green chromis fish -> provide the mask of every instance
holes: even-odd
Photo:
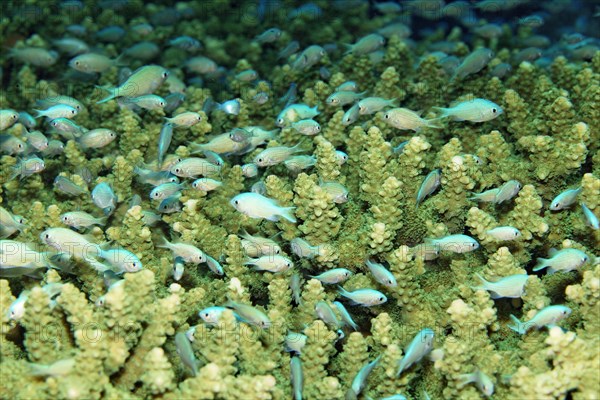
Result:
[[[359,289],[352,292],[347,291],[341,287],[338,287],[340,295],[347,298],[351,301],[351,305],[359,305],[363,306],[368,307],[379,305],[384,303],[387,301],[387,297],[382,293],[376,290],[372,289]]]
[[[462,102],[450,108],[433,107],[433,108],[442,114],[437,118],[439,119],[449,117],[456,121],[483,122],[493,120],[503,113],[503,109],[496,104],[488,100],[478,98],[471,100]]]
[[[369,259],[365,263],[369,270],[371,274],[375,279],[379,283],[387,287],[392,288],[397,287],[397,282],[395,278],[392,273],[381,264]]]
[[[23,141],[17,137],[12,135],[0,135],[0,152],[10,155],[14,155],[23,153],[27,148],[27,144]]]
[[[98,245],[89,241],[86,237],[67,228],[50,228],[40,233],[40,240],[45,244],[57,250],[57,251],[69,254],[77,259],[85,259],[99,255],[101,250]]]
[[[56,105],[67,105],[74,108],[79,112],[82,112],[84,109],[84,105],[78,100],[72,97],[64,95],[58,95],[56,96],[52,96],[36,101],[36,105],[42,108],[46,109]]]
[[[176,350],[183,364],[191,371],[193,376],[196,376],[197,374],[200,363],[196,358],[192,347],[190,342],[185,333],[179,331],[175,336],[175,340]],[[158,348],[159,351],[163,351],[162,348]]]
[[[536,266],[533,269],[533,271],[539,271],[548,267],[548,272],[551,274],[558,271],[568,272],[577,269],[587,262],[589,258],[583,251],[572,248],[566,248],[560,250],[552,249],[550,250],[548,259],[544,258],[538,258]]]
[[[228,311],[232,312],[237,321],[241,320],[240,316],[231,310],[225,307],[217,306],[210,306],[199,311],[198,316],[203,320],[206,325],[211,326],[216,326],[219,322],[224,312]]]
[[[166,198],[174,195],[182,190],[186,186],[176,182],[167,182],[159,185],[152,189],[149,196],[151,200],[160,201]]]
[[[473,251],[479,248],[479,244],[476,240],[469,236],[461,234],[457,234],[453,235],[449,235],[442,238],[436,239],[425,239],[425,243],[429,245],[433,246],[443,251],[447,251],[455,253],[464,253]]]
[[[316,135],[321,131],[321,127],[319,123],[311,119],[304,119],[292,123],[291,127],[298,132],[304,135],[308,136],[312,136]]]
[[[11,109],[1,109],[0,112],[0,131],[3,130],[7,129],[13,125],[18,121],[19,117],[19,113]]]
[[[315,306],[315,312],[319,319],[320,319],[331,328],[336,330],[340,328],[341,324],[335,313],[331,307],[327,302],[323,301],[318,301]]]
[[[48,139],[44,134],[39,131],[32,131],[25,134],[26,141],[27,139],[27,144],[34,148],[35,150],[40,151],[45,150],[48,146]]]
[[[349,326],[354,330],[357,331],[359,328],[357,324],[354,321],[349,313],[345,307],[341,302],[335,301],[334,300],[333,304],[338,311],[344,323],[345,324]]]
[[[457,68],[451,80],[461,80],[468,76],[476,73],[480,71],[487,66],[487,64],[492,60],[494,53],[489,49],[485,48],[481,48],[474,51],[466,57],[463,61]]]
[[[303,104],[292,104],[283,109],[279,114],[276,119],[276,125],[279,127],[284,127],[289,125],[294,122],[304,119],[311,119],[319,114],[316,106],[311,108],[307,105]]]
[[[156,65],[149,65],[138,68],[125,82],[118,86],[113,88],[98,87],[110,93],[109,95],[96,103],[99,104],[109,101],[118,97],[128,97],[130,98],[153,93],[166,80],[170,73],[163,67]]]
[[[362,99],[367,94],[367,90],[361,93],[356,93],[355,91],[345,90],[337,90],[326,99],[326,104],[330,106],[342,107],[348,104],[351,104],[358,100]]]
[[[588,225],[594,230],[598,230],[600,227],[599,220],[597,216],[583,203],[579,204],[581,205],[582,211],[587,225]]]
[[[496,201],[497,193],[498,195],[500,189],[498,188],[494,188],[488,190],[481,193],[472,193],[472,196],[467,199],[479,202],[490,202],[495,203]]]
[[[60,216],[60,220],[66,225],[75,228],[88,228],[92,226],[97,225],[101,226],[106,223],[107,217],[96,218],[92,215],[82,211],[66,212]]]
[[[524,290],[526,284],[529,276],[526,274],[516,274],[501,278],[493,282],[488,281],[476,272],[475,275],[479,280],[482,285],[471,288],[475,290],[484,290],[490,292],[490,296],[492,299],[507,298],[520,298],[525,293]]]
[[[432,121],[424,119],[417,112],[404,108],[392,108],[394,109],[387,110],[384,115],[384,119],[387,124],[397,129],[404,130],[412,130],[416,132],[420,131],[424,127],[428,127],[437,129],[442,128]]]
[[[342,118],[342,125],[347,126],[351,125],[352,124],[358,120],[360,114],[359,111],[359,107],[358,103],[356,103],[345,112]]]
[[[254,259],[253,257],[245,262],[244,265],[251,265],[255,266],[255,270],[260,271],[266,271],[274,273],[284,272],[288,270],[293,267],[293,262],[286,257],[278,255],[267,255]]]
[[[279,29],[274,27],[275,28],[270,28],[255,37],[254,40],[255,41],[261,44],[270,43],[272,43],[276,41],[281,37],[282,33],[283,32]]]
[[[289,331],[284,340],[285,347],[285,351],[290,352],[294,352],[297,354],[301,354],[302,350],[305,345],[307,340],[307,336],[303,334]]]
[[[293,299],[296,304],[296,305],[300,305],[302,303],[301,294],[301,278],[300,274],[296,273],[294,273],[290,278],[290,285],[289,285],[292,292]]]
[[[32,175],[40,173],[45,170],[45,161],[37,157],[30,157],[19,162],[13,167],[13,172],[9,180],[11,180],[19,176],[20,181],[21,180]]]
[[[185,112],[176,115],[170,118],[165,118],[166,121],[171,124],[175,127],[190,127],[202,121],[202,115],[198,113],[194,112]]]
[[[490,397],[494,392],[494,385],[491,379],[484,373],[477,368],[473,373],[459,375],[459,383],[457,384],[457,388],[461,388],[465,386],[470,383],[475,383],[476,387],[487,397]]]
[[[102,148],[113,142],[117,136],[115,132],[109,129],[101,128],[97,129],[91,130],[85,133],[76,140],[83,149],[95,149]]]
[[[323,283],[328,284],[337,284],[342,282],[352,276],[352,272],[347,269],[343,268],[335,268],[324,272],[316,276],[310,276],[310,277],[318,280]]]
[[[191,157],[182,160],[171,167],[170,172],[178,177],[187,178],[196,178],[201,175],[204,176],[218,174],[221,168],[205,159],[195,157]]]
[[[103,210],[103,211],[107,216],[112,214],[116,207],[118,201],[117,197],[112,188],[107,182],[102,182],[95,186],[91,193],[92,199],[95,205]]]
[[[266,220],[277,222],[282,218],[295,224],[296,220],[294,213],[293,215],[295,207],[282,207],[274,200],[257,193],[248,192],[239,194],[232,199],[230,203],[237,211],[251,218],[268,219]]]
[[[571,314],[572,310],[568,307],[561,305],[552,305],[544,308],[545,309],[540,310],[530,319],[526,322],[521,322],[518,318],[511,314],[510,317],[513,323],[512,325],[508,325],[509,328],[521,335],[523,335],[532,328],[538,329],[538,330],[546,326],[550,328],[557,325],[561,321],[566,318]]]
[[[204,253],[199,249],[195,246],[187,243],[179,242],[174,243],[170,242],[164,237],[162,237],[161,243],[156,246],[162,248],[167,248],[173,252],[174,257],[179,257],[186,262],[192,263],[197,265],[198,264],[206,262],[206,257]]]
[[[224,306],[234,310],[238,314],[242,321],[251,325],[257,326],[263,329],[267,329],[271,326],[271,322],[266,314],[254,307],[244,304],[232,301],[228,301]]]
[[[206,263],[210,270],[215,274],[219,276],[220,276],[224,275],[224,271],[223,268],[219,262],[215,259],[207,254],[205,254],[206,259]]]
[[[485,233],[491,237],[498,241],[508,241],[515,240],[521,237],[521,233],[518,229],[511,226],[500,226],[486,231]]]
[[[284,161],[283,163],[288,170],[293,172],[298,173],[303,170],[310,168],[316,164],[316,157],[309,155],[296,155],[298,156],[293,156]]]
[[[441,170],[437,169],[430,172],[426,177],[422,183],[418,191],[416,201],[416,207],[418,208],[419,204],[428,196],[434,192],[440,186],[441,180]]]
[[[17,231],[21,231],[27,227],[23,222],[21,218],[12,214],[4,208],[0,206],[0,233],[5,233],[10,232],[10,234],[3,237],[9,237],[13,233]]]
[[[348,190],[341,184],[337,182],[320,182],[319,187],[325,191],[336,204],[342,204],[347,202],[349,194]]]
[[[361,100],[357,103],[358,107],[358,111],[359,115],[369,115],[374,114],[379,111],[387,107],[395,107],[396,105],[397,99],[393,99],[389,100],[378,97],[368,97]]]
[[[561,193],[553,199],[550,205],[549,209],[553,211],[558,211],[569,207],[575,203],[579,194],[580,194],[583,189],[584,188],[580,187],[579,188],[567,190]]]
[[[110,58],[100,54],[90,53],[85,53],[87,54],[82,54],[75,57],[69,61],[68,65],[72,68],[80,72],[87,73],[102,73],[106,71],[119,63],[120,59],[110,59]]]
[[[358,56],[374,52],[380,48],[385,44],[385,38],[377,33],[371,33],[361,38],[354,44],[346,44],[348,50],[343,54],[352,54]]]
[[[404,352],[404,355],[399,362],[399,366],[397,374],[398,378],[401,374],[401,373],[409,368],[414,364],[419,362],[424,357],[431,352],[433,348],[434,332],[431,328],[426,328],[418,332]]]
[[[298,256],[298,257],[303,258],[311,259],[315,257],[320,255],[320,251],[319,246],[313,246],[305,240],[301,238],[295,238],[290,241],[290,245],[292,252]]]
[[[359,371],[354,378],[351,385],[351,390],[356,398],[360,394],[366,385],[368,377],[379,361],[382,356],[378,356],[375,360],[364,365]]]
[[[511,199],[518,194],[522,186],[520,182],[516,180],[510,180],[505,183],[499,188],[494,201],[497,205],[503,202]]]
[[[99,249],[98,256],[108,262],[115,270],[115,272],[120,273],[127,272],[132,273],[140,271],[143,267],[142,263],[136,255],[129,251],[124,249],[109,249],[107,250]]]
[[[76,361],[73,357],[68,359],[62,359],[48,365],[39,364],[33,363],[29,363],[30,370],[29,373],[31,376],[42,377],[53,377],[55,378],[64,376],[70,374],[76,366]]]
[[[78,115],[78,110],[75,108],[68,105],[62,104],[57,104],[45,110],[34,109],[37,113],[35,118],[46,117],[50,121],[59,118],[69,118],[67,119],[73,118]]]
[[[159,96],[152,94],[146,94],[148,95],[137,96],[139,97],[126,98],[120,101],[123,105],[130,107],[138,107],[142,109],[151,110],[157,110],[165,108],[166,103],[165,99]]]
[[[295,356],[290,359],[290,367],[291,379],[293,391],[293,400],[302,400],[303,382],[303,374],[302,363],[299,357]]]
[[[191,184],[192,188],[203,192],[207,192],[212,191],[222,186],[223,184],[222,182],[209,178],[200,178],[196,180]]]
[[[258,236],[252,236],[246,232],[244,232],[239,236],[242,238],[241,242],[242,248],[247,256],[253,258],[257,258],[266,255],[276,255],[281,253],[281,248],[275,241],[271,239]]]

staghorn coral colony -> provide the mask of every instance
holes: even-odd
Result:
[[[598,399],[600,395],[600,229],[600,81],[599,20],[593,2],[507,0],[370,2],[357,0],[300,2],[284,1],[237,2],[227,0],[147,3],[140,0],[60,1],[3,2],[0,18],[1,63],[0,126],[0,399],[477,399]],[[563,21],[579,18],[573,27]]]

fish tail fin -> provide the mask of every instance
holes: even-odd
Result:
[[[294,215],[294,213],[295,207],[285,207],[281,209],[281,213],[280,215],[287,220],[293,223],[296,223],[297,221]]]
[[[45,110],[32,109],[38,114],[33,118],[37,118],[44,117],[45,115]]]
[[[470,383],[474,381],[475,377],[475,373],[469,373],[467,374],[462,374],[458,376],[459,381],[457,385],[458,390],[459,389]]]
[[[428,121],[433,121],[440,120],[440,119],[448,117],[448,110],[447,108],[439,107],[432,107],[432,110],[441,114],[437,117],[430,120]]]
[[[549,260],[544,258],[539,258],[538,257],[537,262],[536,266],[533,269],[534,272],[541,270],[547,267],[546,262]]]
[[[156,247],[161,248],[168,248],[169,243],[165,236],[163,235],[161,235],[159,240],[161,241],[156,245]]]
[[[486,287],[486,286],[489,282],[478,273],[475,273],[475,276],[480,280],[481,284],[480,286],[471,286],[471,289],[476,290],[487,290]]]
[[[443,127],[442,125],[438,123],[441,120],[438,118],[435,118],[426,120],[424,121],[426,122],[425,126],[434,129],[442,129]]]
[[[522,335],[523,334],[525,333],[525,327],[524,325],[518,318],[511,314],[510,317],[513,324],[514,325],[508,325],[509,328],[518,333]]]
[[[97,104],[101,104],[109,101],[115,98],[116,96],[116,92],[115,88],[109,88],[101,86],[96,85],[95,87],[99,89],[101,89],[109,93],[109,95],[103,99],[95,103]]]

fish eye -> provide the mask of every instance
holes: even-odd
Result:
[[[385,119],[389,119],[389,114],[386,113],[384,116]]]
[[[205,312],[204,315],[205,318],[208,318],[209,317],[209,313],[207,312]]]
[[[383,302],[384,300],[384,298],[383,297],[379,297],[379,301]]]
[[[321,127],[320,126],[316,126],[316,130],[319,131],[321,130]]]
[[[77,66],[80,66],[81,62],[80,61],[76,61],[73,63]]]
[[[389,284],[393,284],[393,282],[391,279],[389,280],[388,281]]]
[[[364,111],[365,109],[365,107],[363,106],[359,106],[359,111]]]
[[[131,264],[133,268],[137,268],[137,262],[134,262]]]
[[[238,205],[240,203],[238,202],[240,201],[236,200],[235,199],[234,204]]]
[[[496,108],[492,108],[492,112],[495,113],[497,112],[497,109]]]
[[[166,71],[162,73],[162,77],[165,78],[167,78],[169,74],[167,71]]]
[[[16,146],[20,149],[24,148],[22,147],[24,146],[20,143]]]
[[[263,159],[261,158],[259,158],[258,161],[260,163],[262,163]]]
[[[68,217],[66,216],[64,216],[63,219],[64,222],[68,222]]]
[[[275,252],[275,254],[280,254],[280,249],[276,249]]]
[[[50,237],[50,235],[48,234],[46,234],[44,235],[45,239],[49,239]]]
[[[181,169],[180,168],[176,168],[175,171],[176,173],[180,173]]]

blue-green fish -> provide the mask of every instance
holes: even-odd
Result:
[[[98,207],[102,209],[107,216],[113,213],[116,207],[118,200],[116,195],[113,190],[109,184],[105,182],[101,182],[93,189],[91,194],[94,204]]]
[[[118,86],[113,88],[98,87],[110,93],[109,95],[103,99],[97,102],[97,104],[104,103],[118,97],[135,97],[153,93],[166,80],[170,73],[163,67],[156,65],[149,65],[138,68],[125,82]]]
[[[341,327],[340,322],[335,313],[331,307],[327,302],[323,301],[318,301],[315,306],[315,311],[318,317],[330,327],[334,329],[337,329]]]
[[[532,270],[537,271],[547,268],[549,273],[551,274],[558,271],[568,272],[577,269],[587,262],[589,258],[583,251],[572,248],[566,248],[559,250],[551,249],[549,253],[550,259],[542,258],[538,258],[536,266]]]
[[[397,374],[397,378],[404,371],[414,364],[419,362],[424,357],[432,351],[433,347],[434,332],[431,328],[426,328],[418,332],[404,352],[404,355],[399,363],[399,368]]]
[[[291,358],[290,364],[291,378],[293,390],[293,400],[302,400],[303,380],[303,376],[302,363],[299,357],[295,356]]]
[[[53,185],[55,190],[64,194],[72,196],[78,196],[89,192],[84,188],[76,184],[72,181],[66,177],[58,175],[55,179]]]
[[[179,331],[175,336],[175,340],[176,350],[181,359],[182,363],[191,371],[193,376],[196,376],[197,374],[200,363],[196,358],[193,349],[189,340],[185,333]]]
[[[472,289],[489,291],[491,299],[506,298],[520,298],[524,293],[524,289],[529,276],[526,274],[517,274],[504,277],[492,282],[488,281],[479,274],[475,272],[475,276],[481,281],[481,286],[472,287]]]
[[[437,118],[439,119],[449,117],[456,121],[483,122],[493,120],[503,113],[503,109],[499,106],[491,101],[479,98],[462,102],[450,108],[433,107],[442,114]]]
[[[243,322],[253,325],[257,326],[263,329],[267,329],[271,326],[271,322],[266,314],[256,308],[252,306],[232,301],[228,301],[225,306],[232,309],[239,315]]]
[[[475,383],[476,387],[487,397],[490,397],[494,392],[494,385],[490,378],[484,373],[481,370],[477,369],[472,373],[459,375],[459,383],[457,384],[457,388],[461,388],[470,383]]]
[[[448,251],[456,253],[464,253],[468,252],[473,251],[479,248],[479,244],[476,240],[469,236],[461,234],[457,234],[453,235],[449,235],[442,238],[434,239],[425,238],[425,243],[434,247],[442,251]]]
[[[423,181],[418,191],[416,201],[416,207],[418,208],[419,204],[428,196],[437,190],[440,184],[441,180],[441,172],[439,169],[435,169],[428,174]]]
[[[568,307],[561,305],[552,305],[546,307],[535,314],[535,316],[526,322],[522,322],[511,313],[510,317],[513,323],[512,325],[508,325],[509,328],[522,335],[524,334],[532,328],[539,329],[546,326],[550,328],[557,325],[561,321],[566,318],[571,314],[572,310]]]
[[[350,326],[353,330],[357,331],[358,330],[358,326],[354,321],[349,313],[345,307],[341,302],[335,301],[334,300],[333,304],[337,309],[341,316],[342,320],[346,325]]]
[[[266,197],[257,193],[248,192],[239,194],[232,199],[230,203],[237,211],[251,218],[265,219],[276,222],[282,218],[295,224],[296,220],[294,214],[295,207],[282,207],[274,200]]]
[[[385,268],[382,264],[374,262],[373,260],[367,259],[365,263],[371,273],[377,282],[387,287],[392,288],[397,287],[397,282],[395,278],[391,272]]]
[[[584,203],[579,204],[581,205],[582,211],[585,218],[586,223],[594,230],[598,230],[600,226],[598,218]]]
[[[347,269],[343,268],[335,268],[324,272],[316,276],[310,276],[310,277],[318,280],[323,283],[330,284],[337,284],[342,282],[349,278],[353,273]]]
[[[372,289],[358,289],[352,292],[348,292],[340,286],[338,286],[338,293],[343,296],[351,300],[351,305],[359,305],[363,306],[368,307],[379,305],[384,303],[387,301],[387,297],[382,293],[376,290]]]
[[[382,356],[378,356],[376,359],[369,363],[368,363],[362,367],[354,378],[351,385],[351,389],[355,396],[358,396],[362,391],[366,385],[368,377],[379,361]]]
[[[569,207],[576,202],[578,196],[584,188],[580,187],[579,188],[567,190],[561,193],[553,199],[550,205],[549,209],[553,211],[558,211]]]

